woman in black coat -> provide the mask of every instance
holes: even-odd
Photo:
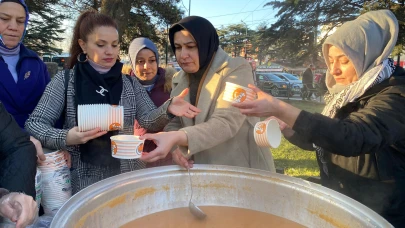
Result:
[[[385,10],[365,13],[355,20],[345,23],[336,32],[326,39],[323,45],[323,54],[329,70],[326,76],[326,84],[328,88],[328,92],[325,97],[326,105],[322,114],[314,114],[301,110],[268,95],[256,88],[253,89],[258,93],[258,100],[234,105],[247,115],[272,116],[278,119],[284,136],[292,143],[306,150],[316,150],[318,163],[320,169],[322,185],[342,193],[366,205],[381,215],[396,227],[403,227],[405,223],[405,72],[403,68],[394,66],[393,60],[389,58],[397,41],[398,31],[398,22],[392,12]]]

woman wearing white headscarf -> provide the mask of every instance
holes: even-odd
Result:
[[[320,167],[322,184],[346,195],[364,204],[379,213],[395,226],[399,227],[405,225],[405,72],[403,68],[394,66],[393,60],[388,58],[395,46],[398,34],[398,21],[388,9],[366,13],[353,21],[347,22],[325,41],[323,48],[323,54],[329,70],[326,77],[326,84],[329,91],[325,96],[326,104],[322,114],[312,114],[296,108],[269,95],[252,86],[258,94],[258,100],[233,105],[241,109],[242,113],[249,115],[264,116],[271,116],[278,119],[284,136],[292,143],[306,150],[316,150],[318,163]]]

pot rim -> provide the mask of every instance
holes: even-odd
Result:
[[[219,165],[203,165],[195,164],[189,172],[197,174],[200,173],[214,173],[219,176],[222,173],[232,174],[234,176],[254,176],[255,179],[260,179],[280,185],[286,185],[309,192],[318,197],[325,198],[325,201],[333,201],[334,204],[338,204],[352,215],[359,218],[369,218],[370,222],[377,224],[381,227],[393,227],[390,223],[374,211],[362,204],[340,193],[333,190],[311,182],[298,178],[272,172],[242,167]],[[82,190],[70,198],[59,210],[56,214],[51,224],[51,228],[59,227],[63,224],[68,224],[69,216],[63,216],[72,212],[71,215],[87,202],[102,195],[112,191],[116,188],[129,183],[147,180],[160,174],[167,176],[168,175],[188,175],[187,170],[176,165],[172,165],[138,170],[122,174],[105,179],[90,186]]]

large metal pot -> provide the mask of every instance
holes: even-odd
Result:
[[[287,176],[258,170],[236,167],[208,165],[196,165],[191,171],[193,180],[194,193],[193,200],[199,206],[207,205],[227,206],[245,208],[270,213],[299,223],[308,227],[351,227],[392,227],[386,220],[365,206],[341,194],[313,183]],[[177,165],[157,168],[145,169],[116,176],[97,183],[83,190],[74,196],[59,210],[51,224],[51,228],[72,227],[76,228],[89,227],[102,228],[118,227],[143,216],[160,211],[187,206],[190,195],[190,189],[187,171],[180,169]]]

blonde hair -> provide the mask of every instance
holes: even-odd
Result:
[[[177,73],[176,69],[170,66],[169,66],[165,68],[165,77],[164,92],[169,92],[167,93],[171,92],[172,86],[172,79],[174,74]]]
[[[131,63],[125,63],[122,68],[122,72],[123,74],[130,75],[132,70],[132,66]]]

